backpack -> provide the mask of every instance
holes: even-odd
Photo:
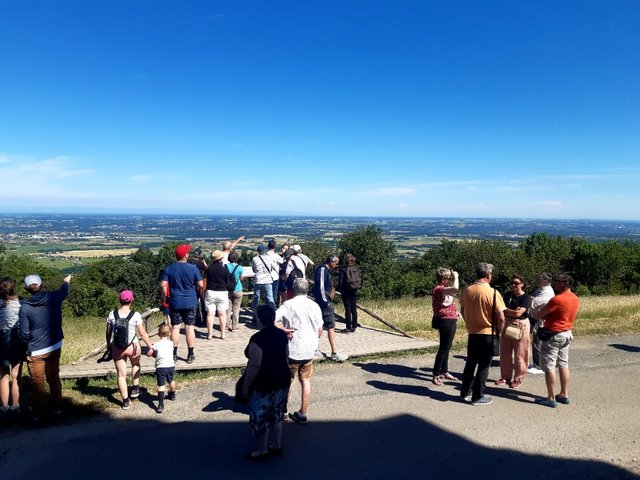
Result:
[[[135,313],[134,311],[130,311],[129,315],[124,319],[119,317],[118,311],[117,309],[113,311],[114,319],[115,319],[113,327],[113,345],[119,348],[124,349],[128,347],[131,342],[129,342],[129,322]]]
[[[297,263],[291,259],[288,261],[293,263],[293,269],[290,273],[288,279],[287,277],[286,285],[288,289],[293,289],[293,284],[296,278],[304,278],[304,272],[299,268]]]
[[[346,281],[347,287],[351,290],[359,290],[362,286],[362,280],[361,275],[358,269],[354,267],[348,267],[346,270]]]

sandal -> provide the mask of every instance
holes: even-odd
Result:
[[[510,388],[516,389],[520,387],[522,383],[522,381],[518,379],[514,380],[513,380],[510,385]]]
[[[498,386],[507,384],[507,381],[503,378],[499,378],[499,379],[495,381],[495,385],[499,385]]]
[[[441,376],[434,376],[433,380],[432,378],[432,383],[435,385],[440,386],[443,384],[441,378]]]
[[[458,380],[457,379],[457,378],[448,372],[447,372],[440,376],[447,380],[454,381]]]

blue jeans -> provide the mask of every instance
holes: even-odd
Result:
[[[272,284],[272,298],[277,307],[278,303],[279,305],[279,288],[280,280],[278,279],[279,280],[274,280]]]
[[[256,322],[257,321],[256,310],[261,298],[264,296],[266,303],[270,305],[275,308],[275,304],[273,299],[273,295],[272,284],[255,284],[254,291],[254,295],[252,304],[253,316],[253,321]]]

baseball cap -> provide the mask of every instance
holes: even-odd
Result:
[[[181,244],[176,247],[175,252],[177,258],[181,258],[188,254],[191,248],[191,246],[187,244]]]
[[[121,302],[125,302],[129,303],[133,301],[134,297],[133,292],[129,290],[125,290],[120,293],[119,298]]]
[[[33,274],[35,275],[30,275],[26,277],[25,277],[24,281],[25,287],[29,287],[30,285],[35,284],[36,286],[40,286],[42,284],[42,280],[40,276]]]
[[[261,253],[266,251],[266,247],[262,244],[260,244],[257,249],[257,251]]]
[[[301,248],[300,245],[296,244],[291,247],[292,249],[295,253],[299,253],[301,252]]]

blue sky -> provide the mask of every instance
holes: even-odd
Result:
[[[43,2],[23,0],[0,0],[0,212],[259,213],[396,216],[640,219],[640,2],[634,1],[325,1],[134,1],[86,0]]]

